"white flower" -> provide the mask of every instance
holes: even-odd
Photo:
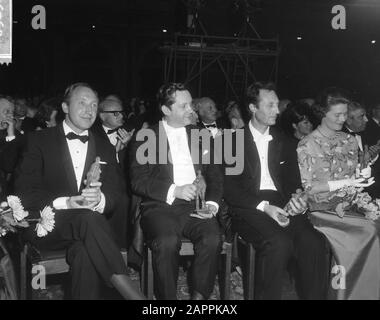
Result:
[[[43,237],[45,236],[54,229],[55,223],[55,219],[54,221],[55,214],[53,210],[50,206],[46,206],[41,212],[41,216],[40,221],[36,226],[37,234],[38,237]]]
[[[0,207],[2,209],[4,209],[8,207],[8,203],[6,201],[2,201],[4,202],[1,202]]]
[[[24,208],[21,203],[21,200],[16,196],[12,196],[12,195],[7,197],[7,201],[9,206],[12,210],[14,219],[17,221],[20,221],[27,217],[29,213],[28,212],[24,210]]]

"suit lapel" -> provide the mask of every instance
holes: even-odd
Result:
[[[81,183],[81,189],[82,187],[86,178],[88,170],[89,172],[90,167],[95,160],[96,154],[96,149],[95,138],[93,134],[89,131],[89,138],[87,151],[85,165],[84,170],[82,174]]]
[[[64,132],[62,122],[58,127],[57,142],[58,147],[59,146],[60,150],[60,154],[62,154],[62,160],[63,166],[65,170],[65,174],[68,184],[70,188],[71,194],[78,194],[76,179],[71,157],[70,153]]]
[[[196,129],[191,126],[187,126],[186,129],[188,145],[191,156],[195,174],[197,176],[198,169],[199,170],[201,170],[200,160],[202,156],[200,153],[201,153],[200,141],[196,139],[191,139],[191,129]],[[198,153],[190,152],[194,150],[198,150]]]
[[[248,125],[247,125],[244,130],[245,138],[244,136],[245,147],[244,149],[246,153],[247,159],[246,163],[248,164],[249,172],[254,181],[258,181],[258,185],[260,185],[260,172],[261,168],[260,163],[258,151],[251,132]]]
[[[161,167],[168,172],[167,173],[171,180],[174,181],[173,172],[173,167],[171,153],[168,138],[166,134],[166,132],[163,126],[162,121],[160,121],[158,125],[158,126],[153,129],[155,132],[157,138],[156,141],[156,160],[158,164],[163,164],[159,167]],[[161,151],[161,155],[160,157],[160,153]]]
[[[271,133],[273,139],[269,142],[268,149],[268,168],[272,179],[274,184],[279,192],[281,192],[280,187],[281,189],[281,184],[278,180],[280,165],[280,158],[282,153],[281,150],[282,147],[280,138],[275,131],[271,127],[270,130],[270,135]]]

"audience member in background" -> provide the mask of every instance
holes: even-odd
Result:
[[[127,155],[128,151],[127,146],[131,139],[135,129],[128,132],[124,127],[124,118],[125,114],[121,99],[114,95],[109,95],[102,100],[99,105],[99,111],[98,116],[100,121],[97,121],[94,125],[91,130],[96,133],[111,146],[115,148],[117,159],[120,169],[120,173],[122,177],[123,186],[122,195],[112,216],[108,218],[110,224],[116,235],[118,244],[121,248],[127,248],[129,245],[129,240],[132,239],[130,222],[132,218],[129,214],[130,200],[131,193],[129,189],[129,182],[127,164],[128,159]]]
[[[0,194],[1,198],[11,193],[12,189],[12,180],[14,171],[20,156],[23,143],[23,138],[20,132],[16,128],[16,121],[14,118],[14,103],[11,97],[0,96]]]
[[[280,125],[282,129],[290,138],[291,143],[295,151],[299,141],[309,134],[313,131],[315,122],[313,114],[311,109],[308,104],[299,101],[294,103],[289,104],[286,110],[281,114],[280,119]]]
[[[60,99],[56,98],[50,98],[45,100],[40,104],[37,112],[35,116],[35,120],[37,121],[38,125],[36,130],[46,129],[45,128],[55,127],[58,123],[62,122],[64,118],[64,114],[60,106]]]
[[[367,116],[368,121],[366,125],[366,127],[362,133],[362,137],[367,141],[369,145],[374,145],[378,143],[380,139],[380,103],[378,103],[373,106],[371,110],[371,116]]]
[[[196,108],[198,112],[199,120],[199,128],[207,128],[210,132],[214,139],[217,135],[221,135],[221,131],[224,127],[220,120],[218,120],[218,110],[215,103],[211,98],[207,97],[201,97],[203,98],[197,99]]]
[[[15,113],[14,113],[16,121],[16,127],[21,133],[25,133],[35,131],[38,126],[38,124],[35,118],[34,117],[36,113],[36,109],[29,106],[29,104],[27,100],[23,98],[17,98],[19,99],[15,99]]]
[[[225,110],[225,113],[229,121],[230,126],[232,130],[240,129],[244,127],[245,125],[240,107],[235,101],[230,101],[227,106]]]
[[[348,105],[347,119],[343,128],[342,131],[349,133],[355,137],[357,141],[359,149],[359,156],[363,154],[367,149],[370,157],[369,161],[372,171],[372,175],[375,179],[375,182],[372,186],[368,187],[366,191],[370,193],[370,195],[375,197],[379,197],[380,177],[380,167],[378,161],[378,156],[380,151],[380,147],[375,140],[367,135],[363,134],[365,131],[368,121],[366,113],[365,107],[357,102],[350,102]],[[363,165],[367,166],[367,162]]]

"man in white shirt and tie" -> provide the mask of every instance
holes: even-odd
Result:
[[[30,217],[38,217],[40,210],[49,205],[53,207],[55,214],[55,228],[43,238],[39,238],[34,231],[34,226],[30,226],[25,238],[38,248],[44,250],[67,250],[67,259],[71,269],[71,287],[73,299],[100,299],[100,281],[118,290],[125,299],[143,299],[142,294],[134,288],[128,276],[125,264],[105,216],[112,213],[120,197],[120,183],[114,149],[89,130],[95,121],[98,105],[97,93],[86,83],[76,83],[66,89],[62,106],[66,118],[60,125],[33,133],[29,136],[23,157],[16,173],[15,189]],[[86,175],[97,156],[102,162],[100,181],[85,185]]]
[[[296,153],[285,135],[274,127],[279,111],[278,105],[279,101],[273,84],[257,82],[247,88],[247,98],[248,108],[251,114],[251,119],[244,129],[244,158],[244,171],[238,175],[225,175],[224,197],[230,208],[232,215],[232,227],[246,241],[253,244],[256,250],[257,267],[255,277],[255,299],[281,299],[282,285],[284,275],[291,257],[295,255],[297,263],[297,270],[295,276],[299,297],[303,299],[325,299],[327,284],[327,267],[324,236],[313,228],[305,213],[307,205],[303,200],[291,195],[301,188],[301,182]],[[283,209],[288,202],[296,216],[291,216]]]
[[[192,276],[191,283],[193,289],[191,295],[192,299],[207,299],[212,292],[216,275],[218,256],[221,250],[222,240],[221,232],[215,216],[217,212],[222,194],[223,177],[220,166],[204,163],[193,154],[190,145],[200,149],[199,138],[191,140],[191,130],[200,130],[194,126],[190,126],[192,109],[191,104],[192,98],[189,92],[181,83],[170,83],[161,87],[157,95],[160,109],[163,115],[163,119],[158,125],[146,130],[150,130],[154,137],[154,160],[147,163],[140,163],[143,143],[139,140],[132,144],[131,159],[131,179],[133,192],[143,197],[143,204],[141,224],[146,242],[152,248],[154,277],[156,286],[155,290],[158,299],[176,299],[178,271],[179,265],[179,253],[182,238],[188,238],[194,243],[195,255],[192,267]],[[205,199],[209,214],[204,216],[193,214],[197,189],[194,183],[200,170],[207,184]],[[169,157],[160,162],[160,152]]]

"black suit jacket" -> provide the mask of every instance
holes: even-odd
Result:
[[[265,200],[260,197],[261,166],[258,151],[252,135],[248,125],[244,129],[244,141],[240,141],[244,146],[244,167],[243,172],[239,175],[226,175],[224,181],[224,198],[232,209],[235,214],[240,210],[253,212],[261,201]],[[297,188],[301,188],[301,182],[296,151],[287,137],[276,128],[271,127],[269,132],[273,138],[269,143],[268,148],[268,163],[269,171],[275,186],[282,198],[285,205]],[[235,144],[232,148],[236,149]]]
[[[77,187],[74,170],[67,142],[64,133],[62,123],[59,126],[32,133],[28,135],[25,149],[19,166],[16,171],[15,191],[20,198],[26,210],[30,212],[31,216],[38,216],[38,211],[43,209],[47,205],[51,205],[54,200],[59,197],[77,195],[82,192]],[[121,184],[114,150],[94,133],[90,131],[85,167],[83,172],[81,190],[84,186],[84,180],[88,171],[96,156],[99,156],[106,164],[100,166],[102,171],[100,181],[103,183],[101,189],[105,196],[106,202],[104,214],[112,214],[115,204],[120,196]]]
[[[365,130],[364,130],[361,135],[363,140],[364,138],[365,140],[369,147],[370,146],[377,144],[377,143],[380,139],[380,126],[371,118],[369,118],[368,122],[367,122]]]
[[[160,145],[170,153],[170,150],[167,136],[161,122],[149,129],[153,140],[153,146],[155,146],[154,159],[151,163],[139,164],[136,158],[137,153],[141,151],[140,147],[143,147],[144,141],[133,141],[131,148],[131,164],[130,173],[132,186],[132,190],[143,198],[144,203],[148,206],[151,201],[152,203],[166,205],[167,194],[170,187],[173,183],[173,165],[169,161],[159,164],[159,155]],[[197,159],[195,154],[192,155],[195,173],[201,170],[203,176],[205,177],[207,185],[206,194],[206,201],[211,201],[220,202],[223,192],[223,176],[219,165],[205,163],[205,157],[202,157],[201,142],[197,139],[190,139],[191,130],[199,130],[199,128],[192,126],[187,126],[186,129],[188,137],[188,141],[190,150],[199,150]],[[182,200],[176,199],[172,205],[181,204]],[[210,139],[211,145],[210,153],[212,154],[212,139]]]

